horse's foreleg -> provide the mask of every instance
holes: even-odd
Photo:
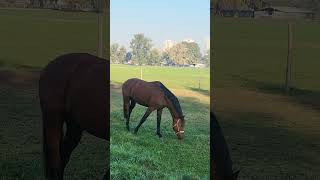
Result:
[[[46,112],[44,112],[43,119],[43,128],[44,133],[43,140],[43,146],[45,165],[45,173],[46,179],[62,180],[63,178],[63,173],[61,165],[62,165],[61,161],[60,146],[62,137],[63,127],[63,120],[61,116],[55,113],[51,114]]]
[[[148,108],[144,115],[137,126],[134,131],[135,135],[138,131],[138,130],[143,123],[144,123],[147,118],[151,113],[154,109],[155,108],[148,107]]]
[[[123,108],[124,118],[126,122],[126,126],[128,131],[130,131],[129,122],[129,101],[130,101],[129,97],[125,96],[123,96]]]
[[[162,109],[158,109],[157,112],[157,132],[156,132],[159,137],[160,137],[161,139],[162,135],[160,131],[160,126],[162,113]]]
[[[62,165],[62,170],[63,172],[65,168],[68,162],[69,162],[70,156],[72,152],[78,144],[80,141],[82,134],[82,130],[77,125],[70,122],[68,122],[67,125],[67,129],[66,134],[63,140],[63,142],[61,148]]]
[[[102,180],[109,180],[110,178],[109,179],[110,171],[110,167],[105,174]]]

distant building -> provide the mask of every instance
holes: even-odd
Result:
[[[213,11],[215,15],[219,16],[228,17],[254,17],[254,8],[251,7],[251,5],[244,5],[237,7],[236,7],[230,3],[222,2],[217,2],[215,6]]]
[[[275,7],[277,6],[271,6],[256,10],[256,17],[265,17],[284,18],[305,18],[314,19],[315,15],[315,13],[311,11],[294,7],[281,6]]]
[[[25,8],[39,8],[56,9],[68,11],[96,11],[94,1],[81,1],[83,2],[71,1],[61,0],[53,1],[43,0],[45,1],[35,0],[0,0],[0,7],[6,7]]]
[[[171,40],[165,40],[164,45],[164,50],[168,50],[174,46],[175,44],[175,42]]]
[[[4,0],[0,0],[0,7],[13,7],[22,8],[26,8],[30,2],[29,0],[10,0],[12,1]]]
[[[190,65],[189,66],[189,67],[202,68],[206,67],[206,65],[202,63],[195,63]]]
[[[210,50],[210,38],[207,38],[206,41],[205,47],[205,51]]]
[[[195,42],[193,39],[189,38],[185,39],[184,38],[183,42],[191,43]]]

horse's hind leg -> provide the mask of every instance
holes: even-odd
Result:
[[[131,113],[136,104],[136,101],[132,99],[130,101],[129,113],[129,117],[128,117],[130,120]]]
[[[63,174],[61,164],[61,160],[60,147],[63,129],[63,119],[61,114],[57,113],[53,113],[43,112],[43,146],[45,165],[45,173],[46,179],[50,179],[61,180],[63,179]]]
[[[135,135],[138,131],[138,130],[143,123],[144,123],[147,118],[151,113],[154,109],[155,108],[148,107],[148,108],[144,115],[137,126],[134,131]]]
[[[128,96],[123,96],[123,108],[124,118],[126,122],[126,126],[128,131],[130,131],[129,124],[129,104],[130,100]]]
[[[66,135],[64,136],[61,148],[61,154],[63,166],[62,165],[62,170],[63,172],[65,168],[68,162],[69,162],[70,156],[73,150],[75,149],[79,142],[82,136],[82,131],[80,127],[76,124],[68,121],[67,124],[67,128]]]

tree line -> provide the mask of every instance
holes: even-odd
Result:
[[[142,33],[138,34],[135,34],[133,38],[130,43],[130,51],[123,46],[121,46],[117,43],[111,44],[110,49],[110,57],[111,63],[118,63],[122,64],[130,62],[133,64],[144,65],[158,65],[162,64],[171,65],[186,65],[202,63],[209,66],[210,62],[210,54],[209,50],[203,55],[201,54],[200,49],[198,44],[194,42],[187,42],[183,41],[178,43],[174,45],[170,48],[163,51],[158,50],[157,48],[153,48],[152,40],[146,37]]]
[[[211,7],[212,7],[214,11],[219,3],[220,6],[236,9],[243,6],[246,6],[253,9],[259,9],[269,5],[277,6],[281,5],[286,6],[291,6],[299,8],[305,8],[313,11],[317,13],[320,13],[320,1],[318,0],[270,0],[266,1],[262,0],[211,0]]]

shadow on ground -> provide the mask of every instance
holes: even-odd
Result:
[[[206,96],[210,96],[210,92],[211,91],[202,89],[190,87],[185,87],[185,88],[193,91],[201,94]]]
[[[269,113],[243,112],[216,111],[218,120],[221,124],[231,151],[231,155],[236,168],[241,168],[240,176],[242,179],[305,179],[319,177],[320,169],[318,165],[320,162],[319,154],[320,156],[320,134],[316,133],[312,134],[308,133],[305,134],[296,132],[293,130],[282,126],[279,122],[287,120]]]
[[[1,171],[0,175],[0,179],[38,179],[43,177],[42,150],[42,125],[41,114],[38,95],[38,81],[41,69],[25,67],[18,67],[11,69],[6,67],[0,70],[0,115],[1,119],[0,124],[0,167]],[[65,175],[65,179],[101,179],[106,169],[109,145],[104,141],[85,133],[79,145],[72,154],[70,162],[67,167]]]
[[[222,127],[231,151],[232,158],[236,167],[241,169],[240,175],[241,179],[315,179],[320,177],[320,170],[318,165],[320,162],[320,134],[319,130],[320,126],[320,112],[315,109],[298,102],[293,97],[264,90],[254,89],[227,87],[229,88],[216,88],[216,93],[214,98],[215,109],[218,120]]]
[[[291,87],[290,92],[289,94],[286,94],[284,86],[281,84],[262,82],[264,81],[259,81],[236,75],[231,76],[238,79],[242,81],[242,87],[252,89],[256,89],[262,92],[289,96],[290,97],[296,102],[301,104],[305,106],[313,108],[317,110],[320,110],[320,91],[315,91],[297,88],[298,87]]]

